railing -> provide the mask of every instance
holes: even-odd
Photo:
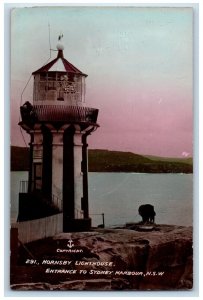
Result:
[[[104,213],[99,213],[101,214],[90,214],[90,216],[101,216],[102,218],[102,224],[98,225],[98,227],[105,228],[105,222]]]
[[[28,193],[28,191],[29,181],[20,181],[20,184],[19,193]],[[57,197],[56,195],[52,195],[52,202],[58,209],[59,207],[59,211],[62,211],[62,200]]]
[[[28,186],[29,182],[27,181],[20,181],[20,184],[19,193],[28,193]]]
[[[38,121],[46,122],[53,121],[58,122],[62,121],[69,122],[85,122],[94,123],[94,125],[97,121],[98,113],[98,109],[85,107],[76,106],[56,105],[36,105],[32,106],[29,102],[27,102],[19,109],[21,109],[21,113],[22,121],[28,124]]]
[[[33,107],[33,111],[36,116],[39,120],[40,121],[66,121],[73,122],[77,121],[82,122],[87,122],[96,123],[98,114],[98,109],[84,107],[76,106],[54,105],[36,105],[34,106]]]

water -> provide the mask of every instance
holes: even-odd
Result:
[[[127,222],[137,222],[141,221],[141,217],[138,214],[138,207],[142,204],[148,203],[154,205],[156,213],[155,223],[185,225],[192,225],[192,207],[193,191],[192,174],[149,174],[127,173],[90,173],[89,180],[89,201],[90,213],[94,213],[103,212],[105,215],[105,221],[106,225],[111,225],[124,224]],[[96,222],[101,224],[101,217],[96,217],[92,216],[93,220],[97,218]]]
[[[91,214],[99,214],[104,213],[105,217],[105,226],[112,226],[121,225],[129,222],[138,222],[142,220],[138,213],[138,207],[142,204],[148,203],[154,205],[156,213],[156,223],[161,224],[192,225],[193,187],[193,174],[151,174],[129,173],[89,173],[89,209],[94,227],[102,223],[102,215],[96,216]],[[28,172],[11,172],[11,216],[12,220],[16,219],[17,215],[18,200],[19,184],[20,180],[27,180],[28,176]]]

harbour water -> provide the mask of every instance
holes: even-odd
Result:
[[[155,222],[159,224],[169,224],[189,226],[193,224],[193,174],[154,174],[132,173],[89,173],[89,211],[92,219],[93,227],[102,224],[102,213],[104,213],[105,221],[105,226],[113,226],[122,225],[128,222],[138,222],[142,220],[138,213],[139,205],[148,203],[154,205],[156,216]],[[16,221],[18,210],[18,197],[20,181],[28,179],[28,172],[11,172],[11,220]]]

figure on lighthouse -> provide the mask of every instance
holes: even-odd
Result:
[[[64,48],[61,40],[64,35],[60,35],[57,46],[58,53],[56,58],[32,73],[34,77],[33,96],[33,105],[28,100],[20,108],[22,121],[18,124],[30,135],[30,162],[28,186],[28,191],[22,191],[19,195],[19,213],[18,220],[21,221],[31,218],[36,218],[35,211],[43,207],[44,203],[63,212],[63,231],[77,231],[88,230],[91,226],[91,220],[89,216],[88,199],[88,178],[87,137],[100,126],[97,123],[98,109],[86,107],[85,102],[85,80],[87,76],[64,58],[63,52]]]

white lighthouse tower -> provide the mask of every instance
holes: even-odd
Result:
[[[89,218],[88,199],[88,179],[87,146],[87,136],[98,127],[97,121],[98,111],[97,109],[86,107],[85,102],[85,80],[87,76],[65,59],[63,52],[64,48],[62,44],[58,42],[57,47],[58,52],[57,57],[39,69],[32,73],[34,77],[33,98],[33,104],[27,101],[20,107],[22,120],[19,124],[30,136],[30,166],[29,173],[28,190],[20,193],[19,198],[19,221],[28,219],[28,215],[35,219],[34,215],[37,208],[37,203],[45,203],[63,212],[63,227],[64,231],[73,231],[88,230],[91,226],[91,219]]]

